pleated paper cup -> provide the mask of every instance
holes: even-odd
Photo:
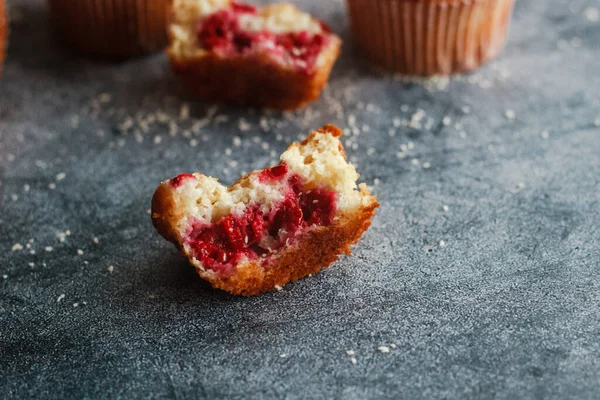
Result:
[[[9,25],[8,27],[8,21],[5,2],[4,0],[0,0],[0,78],[2,75],[2,71],[5,54],[7,45]]]
[[[167,43],[167,9],[169,0],[49,0],[51,15],[54,25],[68,43],[78,50],[94,55],[118,59],[150,53],[163,49]]]
[[[371,62],[391,72],[412,75],[446,75],[475,69],[498,54],[504,46],[515,0],[347,0],[349,8],[353,33],[357,46]]]

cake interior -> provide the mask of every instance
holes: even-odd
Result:
[[[277,166],[259,172],[257,178],[263,185],[275,185],[282,194],[280,199],[272,204],[268,210],[261,209],[260,204],[250,204],[237,212],[222,217],[215,222],[209,222],[191,219],[188,223],[188,227],[182,242],[192,256],[202,263],[205,269],[214,271],[217,275],[226,276],[234,272],[236,265],[244,260],[259,260],[261,266],[266,268],[277,254],[278,250],[285,246],[291,246],[311,228],[330,225],[334,219],[337,208],[336,193],[323,185],[312,187],[306,185],[301,176],[290,171],[287,164],[284,162]],[[172,179],[171,184],[175,186],[180,185],[185,180],[195,176],[185,174]]]
[[[213,12],[198,18],[196,31],[197,39],[197,46],[206,51],[214,52],[224,57],[238,57],[261,54],[283,65],[292,67],[298,71],[310,74],[315,71],[318,57],[330,42],[331,36],[329,28],[323,23],[293,9],[286,5],[265,10],[259,10],[253,6],[231,1],[228,7],[219,9]]]

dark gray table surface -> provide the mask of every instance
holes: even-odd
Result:
[[[302,1],[304,8],[323,16],[347,41],[323,98],[303,111],[285,114],[203,105],[191,99],[170,71],[164,55],[115,64],[86,59],[63,47],[49,28],[44,1],[11,1],[13,22],[10,47],[0,90],[0,398],[354,398],[516,398],[559,399],[600,397],[600,42],[599,1],[521,1],[517,4],[508,46],[500,58],[476,73],[445,80],[413,82],[380,75],[363,66],[351,43],[343,2]],[[242,298],[211,289],[175,250],[153,230],[148,212],[151,195],[159,182],[180,172],[202,171],[231,184],[240,173],[269,164],[292,141],[327,122],[349,129],[347,152],[382,203],[370,229],[349,257],[342,257],[332,268],[260,297]],[[385,354],[377,349],[394,343],[396,348]],[[347,351],[354,350],[357,364],[353,365]]]

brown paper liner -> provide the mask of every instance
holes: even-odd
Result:
[[[447,75],[476,68],[499,53],[504,46],[507,32],[515,0],[347,0],[349,8],[354,37],[358,47],[370,61],[392,72],[415,75]]]
[[[8,29],[9,29],[8,24],[8,20],[6,11],[5,0],[0,0],[0,78],[2,75],[2,71],[4,58],[7,45]]]
[[[124,58],[153,52],[164,48],[167,43],[167,7],[170,0],[49,0],[50,10],[54,25],[69,44],[78,49],[90,54],[112,58]]]

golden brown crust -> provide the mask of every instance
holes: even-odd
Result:
[[[310,75],[278,65],[261,55],[241,58],[223,58],[213,52],[187,59],[182,59],[169,52],[172,69],[181,77],[188,89],[201,100],[278,109],[294,109],[302,107],[319,98],[322,89],[326,86],[329,75],[334,64],[340,53],[341,41],[337,36],[332,36],[332,42],[323,54],[323,62],[314,73]]]
[[[384,69],[396,73],[425,76],[436,75],[446,75],[474,69],[499,54],[504,45],[514,3],[514,0],[403,0],[399,1],[381,0],[348,0],[348,4],[354,37],[357,45],[371,62]]]
[[[170,186],[169,181],[165,181],[158,187],[153,196],[151,206],[151,213],[153,225],[158,232],[162,236],[167,240],[173,243],[179,248],[180,246],[178,241],[179,236],[175,228],[177,219],[179,220],[181,211],[176,209],[174,201],[172,196],[173,192]]]
[[[54,25],[68,43],[80,51],[93,55],[117,59],[140,55],[160,50],[167,45],[167,7],[170,0],[153,0],[149,1],[131,0],[121,0],[117,1],[105,0],[49,0],[50,11]]]
[[[2,76],[2,72],[3,64],[6,48],[6,44],[8,32],[8,21],[6,17],[5,0],[0,0],[0,77]]]
[[[197,262],[191,255],[186,254],[192,264],[196,265],[199,275],[211,283],[215,287],[237,295],[250,296],[273,290],[286,284],[330,266],[342,253],[351,254],[350,246],[357,242],[370,225],[376,209],[379,205],[376,198],[363,186],[361,190],[361,204],[355,212],[341,214],[331,225],[311,228],[294,245],[280,250],[270,266],[263,268],[258,261],[250,261],[238,266],[232,275],[224,277],[198,267]],[[173,197],[174,192],[170,181],[165,181],[157,189],[152,200],[152,221],[158,232],[166,239],[172,242],[181,250],[181,238],[177,228],[178,221],[182,220],[184,210],[178,210]],[[332,125],[327,125],[317,131],[339,137],[342,133],[340,129]],[[254,171],[239,179],[235,184],[258,172]],[[315,133],[301,143],[306,144]]]

